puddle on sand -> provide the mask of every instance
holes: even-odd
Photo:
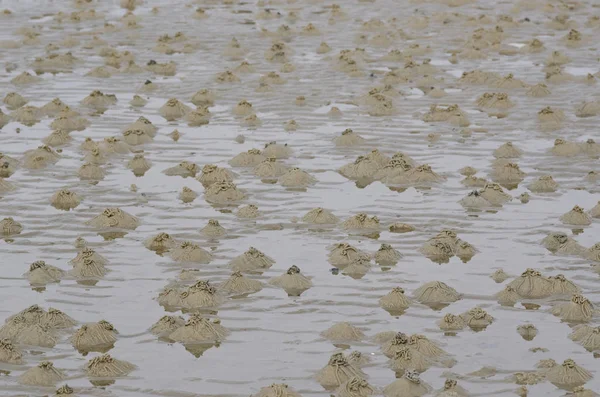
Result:
[[[138,369],[104,389],[92,387],[81,368],[96,352],[83,357],[68,342],[69,333],[61,333],[53,349],[23,348],[25,365],[1,367],[0,388],[7,395],[44,395],[51,390],[19,385],[16,377],[45,359],[64,371],[78,396],[150,396],[225,395],[247,396],[272,383],[286,383],[305,396],[329,395],[313,378],[337,349],[319,334],[337,322],[348,321],[362,329],[368,339],[351,347],[371,357],[373,364],[364,368],[369,383],[380,390],[396,379],[385,356],[370,338],[381,331],[420,333],[439,343],[458,363],[450,369],[434,366],[420,375],[435,391],[443,387],[447,370],[462,376],[488,366],[499,369],[495,378],[459,380],[459,384],[473,394],[512,395],[519,385],[502,381],[512,372],[532,370],[540,359],[573,359],[596,376],[585,387],[600,391],[600,378],[594,356],[567,338],[572,329],[548,311],[555,302],[543,301],[537,310],[501,307],[492,296],[529,266],[551,276],[561,273],[579,285],[588,299],[600,307],[598,276],[580,256],[554,256],[539,244],[549,232],[564,231],[586,248],[598,242],[600,229],[597,219],[576,236],[558,218],[577,204],[588,210],[600,200],[600,186],[583,180],[589,170],[600,170],[597,158],[585,156],[565,158],[548,154],[556,138],[577,142],[597,137],[597,117],[577,118],[574,109],[584,101],[598,101],[597,86],[584,84],[581,79],[600,70],[593,39],[578,48],[567,48],[562,39],[573,26],[589,39],[599,31],[585,22],[600,11],[591,0],[580,1],[573,11],[562,2],[539,2],[516,11],[514,2],[493,3],[486,0],[453,7],[437,2],[378,0],[371,2],[338,2],[348,19],[332,17],[331,2],[315,1],[238,3],[234,1],[175,2],[146,0],[133,11],[138,24],[123,19],[127,11],[114,1],[2,2],[13,14],[0,14],[0,93],[17,92],[38,108],[57,97],[91,121],[84,131],[73,131],[56,164],[38,171],[19,168],[8,180],[16,189],[0,196],[0,218],[11,216],[25,227],[22,233],[0,241],[0,321],[33,304],[60,309],[82,324],[107,319],[120,332],[111,356],[135,364]],[[259,293],[227,300],[217,311],[222,325],[232,332],[225,341],[196,357],[182,345],[161,341],[147,330],[166,313],[155,298],[185,268],[199,268],[199,277],[217,284],[230,278],[229,261],[253,246],[276,261],[268,271],[250,277],[266,284]],[[234,206],[227,211],[204,201],[204,187],[195,179],[163,175],[163,171],[184,161],[229,168],[228,161],[239,152],[262,147],[270,141],[289,144],[294,154],[282,164],[303,169],[318,179],[315,185],[300,191],[262,182],[250,170],[235,169],[235,183],[248,196],[241,204],[256,204],[264,216],[253,220],[236,218]],[[478,169],[477,177],[492,178],[492,151],[509,140],[525,152],[517,162],[526,179],[508,194],[517,198],[538,177],[551,173],[560,186],[556,193],[534,194],[526,205],[515,199],[494,211],[468,212],[457,202],[473,190],[462,185],[459,170],[467,165]],[[85,153],[79,147],[89,137],[96,141],[116,135],[143,114],[159,129],[152,143],[136,146],[153,165],[142,177],[136,177],[126,166],[133,154],[107,157],[106,178],[94,185],[76,177]],[[447,180],[430,188],[391,189],[379,181],[364,185],[344,178],[335,171],[375,148],[389,157],[401,150],[419,164],[428,164]],[[67,271],[78,250],[72,245],[79,235],[108,260],[109,273],[93,286],[68,279],[33,291],[23,275],[37,259]],[[414,43],[430,50],[412,57],[418,65],[429,57],[436,71],[412,75],[409,81],[392,84],[401,93],[393,97],[394,115],[375,117],[354,102],[374,87],[383,87],[389,67],[401,72],[409,59],[381,61],[391,49],[418,53]],[[439,312],[415,303],[397,318],[380,308],[377,300],[398,285],[409,295],[424,282],[443,281],[465,296]],[[327,259],[328,245],[347,241],[367,253],[375,253],[384,242],[404,255],[396,266],[373,265],[361,279],[333,270]],[[307,227],[293,221],[317,206],[329,209],[343,221],[361,212],[378,217],[383,228],[377,240],[345,231],[339,224],[334,227]],[[19,159],[51,133],[52,117],[45,117],[30,127],[12,120],[0,130],[0,152]],[[143,241],[164,231],[179,241],[192,240],[214,256],[210,264],[185,266],[145,248]],[[173,96],[193,108],[191,97],[203,87],[216,93],[209,124],[190,128],[185,120],[165,121],[158,109]],[[456,256],[440,266],[418,252],[423,243],[447,227],[479,250],[466,264]],[[452,53],[463,49],[479,26],[492,33],[498,24],[503,30],[502,42],[516,51],[538,36],[546,48],[542,52],[501,55],[495,39],[486,40],[483,59],[458,58],[458,65],[448,62]],[[544,81],[552,94],[543,98],[526,97],[525,90],[459,83],[462,72],[476,69],[508,75],[532,85]],[[84,223],[108,207],[118,207],[140,219],[140,226],[117,238],[104,238]],[[482,332],[463,331],[454,336],[444,334],[435,323],[447,313],[460,314],[476,306],[484,308],[496,320]],[[39,74],[40,83],[16,86],[10,81],[26,70],[33,73],[35,58],[70,51],[79,60],[69,72]],[[311,21],[321,35],[292,34],[286,44],[294,71],[281,72],[282,63],[266,61],[265,53],[275,41],[261,30],[275,31],[284,23],[297,33]],[[130,52],[144,71],[133,75],[116,71],[108,79],[85,75],[105,63],[108,45],[120,53]],[[299,297],[292,297],[265,282],[296,264],[314,285]],[[457,104],[469,116],[469,127],[420,120],[433,104]],[[503,118],[490,117],[475,104],[484,92],[506,92],[515,104]],[[568,83],[545,82],[545,59],[556,49],[572,59],[563,72],[575,75]],[[335,69],[340,50],[366,48],[359,78]],[[118,98],[102,115],[92,115],[80,102],[96,88]],[[65,187],[82,197],[81,204],[68,213],[49,206],[52,194]],[[547,106],[563,110],[566,118],[560,129],[541,131],[536,113]],[[244,98],[250,102],[263,125],[249,129],[231,110]],[[155,51],[159,36],[183,31],[188,41],[168,44],[184,51],[169,55]],[[251,73],[238,73],[241,83],[217,84],[215,76],[226,69],[234,70],[245,59],[255,68]],[[348,127],[367,140],[362,147],[338,148],[331,141]],[[425,74],[435,77],[435,88],[445,88],[446,96],[438,99],[422,94],[426,87],[416,87]],[[149,61],[177,63],[175,76],[160,76],[144,69]],[[198,232],[213,218],[230,233],[224,238],[208,239]],[[272,92],[257,92],[260,77],[275,70],[286,82],[270,85]],[[529,386],[531,395],[562,396],[564,392],[547,382]],[[515,330],[524,323],[532,323],[540,331],[533,341],[525,341]],[[555,30],[547,23],[563,12],[570,15],[569,29]],[[224,54],[234,36],[246,52],[238,57]],[[193,202],[184,205],[177,197],[185,186],[199,194]],[[400,221],[416,228],[408,233],[390,233],[386,227]],[[501,267],[512,277],[499,285],[488,276]],[[128,105],[135,93],[149,101],[140,109]],[[385,25],[368,31],[361,25],[371,19],[380,19]],[[138,90],[150,79],[158,88],[147,95]],[[315,53],[323,40],[333,49],[328,54]],[[193,19],[196,7],[204,8],[207,19]],[[71,48],[52,49],[70,38],[76,40]],[[297,130],[286,133],[283,124],[294,119]],[[338,119],[327,114],[334,105],[343,112]],[[95,36],[107,43],[86,49]],[[389,45],[381,45],[381,33],[390,33]],[[168,135],[177,129],[182,137],[176,142]],[[546,347],[548,352],[531,353],[533,347]],[[304,106],[297,106],[297,96],[305,96]],[[483,12],[491,21],[476,21]],[[3,113],[13,113],[2,103]],[[598,326],[598,316],[588,324]],[[244,134],[243,144],[234,140]]]

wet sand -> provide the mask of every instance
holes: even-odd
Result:
[[[139,28],[128,27],[121,19],[126,11],[111,0],[77,7],[72,2],[45,5],[11,2],[12,15],[0,15],[0,39],[21,42],[28,38],[15,32],[20,28],[41,26],[39,41],[1,51],[0,96],[16,91],[29,102],[24,106],[42,106],[57,97],[91,122],[85,130],[72,132],[56,163],[37,170],[21,166],[6,180],[16,188],[0,195],[0,218],[13,217],[24,229],[0,241],[0,322],[33,304],[60,309],[81,324],[108,320],[120,332],[109,354],[138,368],[105,389],[93,388],[82,367],[98,353],[81,356],[67,339],[73,332],[61,333],[54,348],[21,347],[25,365],[0,365],[1,395],[45,395],[55,389],[20,385],[16,380],[26,370],[48,360],[64,373],[77,395],[126,396],[250,395],[273,383],[287,383],[303,396],[329,396],[314,376],[339,349],[319,334],[344,320],[361,329],[368,338],[350,345],[372,359],[365,368],[369,384],[381,390],[396,378],[373,335],[385,331],[422,334],[439,343],[457,362],[451,369],[434,366],[419,376],[435,390],[443,388],[447,372],[464,375],[488,366],[499,369],[495,377],[462,379],[458,383],[471,393],[513,396],[518,385],[505,379],[514,372],[534,370],[537,361],[552,358],[559,364],[570,357],[595,376],[584,387],[600,391],[597,358],[567,337],[573,330],[549,309],[570,299],[541,300],[537,310],[500,305],[493,296],[530,266],[549,276],[565,274],[598,309],[600,303],[599,280],[588,259],[551,253],[540,242],[551,232],[564,232],[586,248],[600,241],[600,222],[595,218],[589,226],[565,225],[559,218],[577,205],[588,211],[600,201],[600,184],[584,179],[590,170],[600,171],[599,158],[582,154],[571,157],[552,154],[555,138],[581,143],[592,137],[599,141],[596,117],[575,117],[581,102],[598,100],[598,87],[580,82],[552,83],[545,81],[544,62],[554,49],[572,58],[563,71],[581,79],[600,70],[594,41],[567,48],[562,38],[570,32],[547,27],[553,16],[566,12],[585,38],[598,35],[598,27],[586,27],[587,16],[600,14],[589,0],[572,12],[551,1],[555,9],[511,11],[515,4],[482,1],[455,8],[436,2],[418,3],[390,1],[339,3],[347,19],[333,17],[329,2],[313,1],[257,5],[216,2],[172,3],[148,0],[134,10]],[[148,329],[167,312],[155,298],[185,268],[199,268],[199,278],[219,285],[231,276],[230,261],[254,246],[276,262],[268,270],[248,276],[263,283],[263,289],[246,297],[225,300],[214,316],[232,334],[197,358],[182,345],[159,340]],[[401,94],[393,98],[394,114],[372,117],[368,107],[355,105],[372,87],[383,87],[389,66],[403,69],[405,62],[379,60],[394,48],[410,52],[412,43],[431,47],[431,52],[412,56],[415,63],[430,58],[447,96],[433,99],[417,88],[417,78],[392,84]],[[135,154],[107,156],[104,179],[94,185],[77,177],[85,153],[79,148],[87,136],[97,141],[117,135],[143,115],[159,129],[152,141],[136,147],[153,166],[138,178],[126,166]],[[392,190],[378,181],[366,185],[343,177],[337,170],[376,148],[389,157],[400,150],[446,179],[440,183]],[[459,170],[468,165],[478,169],[476,176],[494,180],[494,151],[509,140],[524,153],[515,161],[526,176],[509,194],[514,198],[499,208],[471,212],[458,202],[474,188],[463,186]],[[250,168],[231,168],[227,162],[239,153],[273,142],[291,147],[290,158],[276,160],[289,168],[297,167],[316,178],[316,183],[300,190],[261,181]],[[108,261],[109,272],[91,287],[68,277],[37,292],[23,275],[38,259],[67,272],[78,252],[73,243],[80,236]],[[163,171],[184,161],[227,168],[236,173],[234,182],[246,198],[225,209],[205,202],[203,185],[192,177],[166,176]],[[384,242],[404,255],[394,266],[372,264],[363,278],[354,278],[332,269],[327,260],[330,245],[344,242],[373,255]],[[414,301],[401,316],[392,316],[379,306],[379,299],[400,285],[411,298],[418,287],[430,281],[443,281],[463,297],[438,312]],[[486,48],[485,59],[461,59],[452,65],[450,50],[463,48],[465,37],[480,26],[493,30],[497,23],[504,27],[503,43],[516,51],[537,36],[547,50],[508,56]],[[133,52],[136,64],[177,62],[174,77],[147,71],[138,74],[114,73],[108,79],[85,75],[105,63],[100,47],[85,48],[94,35],[120,50]],[[51,133],[54,117],[42,117],[33,125],[11,121],[0,130],[1,153],[20,159]],[[80,60],[69,73],[41,74],[37,83],[17,86],[10,81],[32,67],[35,57],[45,57],[47,44],[59,44],[70,35],[81,44],[52,52],[71,52]],[[191,241],[213,254],[210,264],[182,264],[146,248],[143,242],[163,231],[179,242]],[[443,229],[451,229],[478,251],[467,263],[455,256],[440,265],[422,255],[419,248]],[[172,97],[193,109],[192,96],[205,87],[215,93],[208,124],[191,126],[184,117],[168,122],[158,110]],[[362,212],[380,219],[379,238],[335,225],[310,225],[297,220],[316,207],[328,209],[342,222]],[[508,75],[532,85],[545,82],[552,93],[545,97],[528,97],[525,89],[459,83],[461,73],[476,69]],[[119,239],[106,240],[86,223],[107,208],[119,208],[140,220],[139,226]],[[261,29],[273,32],[286,23],[297,33],[311,21],[321,33],[290,35],[288,61],[296,67],[292,73],[281,72],[282,64],[264,59],[273,42]],[[495,321],[480,333],[467,328],[455,336],[447,335],[435,324],[448,313],[459,315],[475,307],[483,308]],[[297,297],[267,283],[270,279],[284,274],[294,264],[314,285]],[[471,125],[421,121],[432,105],[458,104]],[[152,51],[160,35],[182,32],[198,51],[168,55]],[[361,65],[361,78],[339,71],[336,62],[340,50],[364,47],[368,61]],[[361,25],[373,17],[385,21],[387,28],[407,35],[381,47],[374,37],[381,31],[365,31]],[[526,205],[515,199],[542,175],[551,175],[560,186],[554,193],[533,193]],[[506,92],[515,108],[479,111],[477,101],[485,92]],[[81,103],[94,89],[118,97],[100,117]],[[51,207],[50,198],[63,188],[77,193],[82,202],[69,212]],[[62,26],[53,21],[54,13],[93,9],[104,17],[73,23],[65,13]],[[233,70],[246,59],[255,71],[239,74],[240,83],[220,83],[215,77],[226,69]],[[540,126],[538,112],[548,106],[564,111],[565,119],[560,125]],[[367,141],[362,146],[338,147],[333,140],[349,127]],[[245,98],[262,124],[255,127],[232,111]],[[562,396],[565,392],[546,382],[528,386],[531,395]],[[236,206],[255,204],[262,214],[253,220],[236,217]],[[214,218],[228,233],[216,239],[199,233]],[[268,82],[272,92],[257,92],[261,77],[275,70],[285,83]],[[481,25],[452,18],[453,11],[476,17],[485,13],[492,21]],[[539,334],[530,342],[515,330],[524,323],[534,324]],[[408,233],[389,233],[388,226],[401,221],[416,228]],[[512,277],[499,285],[489,276],[501,267]],[[187,204],[178,196],[188,186],[199,196]],[[136,93],[149,101],[141,108],[128,104]],[[266,6],[282,17],[256,19]],[[514,26],[497,18],[506,13],[516,21],[531,20]],[[228,51],[234,35],[245,52]],[[285,132],[284,123],[293,119],[298,123],[295,132]],[[207,19],[193,19],[196,7],[204,7]],[[419,28],[416,18],[430,16],[429,27]],[[157,87],[153,92],[140,92],[147,79]],[[339,119],[327,114],[334,105],[344,113]],[[328,53],[316,53],[323,40],[333,49]],[[294,24],[286,17],[291,10],[299,16]],[[508,117],[489,117],[488,113],[506,112]],[[168,136],[176,129],[181,135],[177,141]],[[11,62],[18,67],[9,72],[3,67]],[[116,27],[105,33],[105,20]],[[597,314],[587,325],[599,326]],[[534,347],[548,348],[548,352],[531,352]],[[354,40],[365,33],[371,41]],[[305,96],[302,107],[295,98]],[[3,103],[3,113],[12,113]]]

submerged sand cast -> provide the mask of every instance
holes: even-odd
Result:
[[[593,0],[429,0],[365,0],[338,2],[323,0],[192,0],[185,2],[158,0],[67,0],[50,2],[5,1],[0,10],[0,263],[0,390],[11,395],[212,395],[272,397],[463,396],[471,395],[592,396],[600,391],[597,357],[600,353],[600,217],[599,62],[600,7]]]

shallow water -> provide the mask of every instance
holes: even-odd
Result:
[[[260,27],[272,31],[286,22],[284,17],[247,24],[243,22],[265,7],[250,3],[194,2],[191,8],[183,2],[147,1],[134,11],[140,18],[138,29],[123,29],[119,18],[126,12],[114,1],[91,3],[119,32],[103,33],[104,19],[76,23],[65,21],[59,30],[50,13],[75,11],[73,2],[0,2],[15,14],[0,17],[0,40],[23,40],[15,32],[18,27],[42,25],[41,44],[1,51],[0,63],[16,62],[16,71],[0,71],[1,97],[14,90],[30,100],[29,105],[41,106],[57,96],[74,108],[94,89],[116,94],[119,101],[101,116],[90,116],[91,126],[73,136],[56,165],[43,170],[20,169],[8,179],[18,188],[0,198],[0,219],[10,215],[25,226],[21,234],[0,242],[0,320],[33,304],[58,308],[82,323],[108,319],[121,334],[110,355],[137,365],[139,369],[104,390],[93,388],[80,369],[89,358],[76,353],[65,336],[56,347],[41,354],[25,348],[26,365],[9,368],[10,374],[0,377],[0,395],[45,395],[53,390],[19,386],[15,379],[24,370],[46,359],[65,370],[78,395],[140,396],[145,395],[251,395],[267,384],[285,382],[305,396],[329,395],[313,378],[337,348],[318,335],[337,321],[349,321],[362,328],[369,337],[385,330],[419,333],[439,342],[459,362],[451,369],[433,367],[420,377],[435,389],[443,387],[445,370],[464,375],[489,365],[505,372],[486,380],[458,381],[472,393],[510,396],[518,386],[504,379],[513,372],[533,369],[539,359],[552,358],[559,362],[570,357],[596,376],[585,387],[600,391],[598,364],[593,355],[567,338],[571,328],[549,313],[549,301],[535,311],[502,307],[490,296],[504,288],[488,276],[500,267],[514,277],[530,266],[550,275],[561,273],[579,285],[588,299],[600,307],[600,283],[585,259],[553,255],[538,243],[551,231],[571,232],[558,218],[577,204],[588,210],[600,200],[600,186],[583,181],[587,171],[600,169],[597,157],[557,158],[548,153],[556,137],[581,142],[597,136],[597,118],[575,118],[574,109],[584,100],[598,100],[598,88],[580,83],[548,84],[553,94],[545,98],[527,98],[522,90],[508,91],[515,106],[504,119],[491,118],[476,109],[475,100],[484,92],[503,92],[486,86],[462,85],[455,81],[464,71],[475,69],[513,74],[531,85],[544,80],[543,61],[554,48],[573,58],[565,71],[578,76],[598,72],[598,51],[592,44],[576,50],[565,48],[559,41],[569,31],[556,31],[543,25],[557,12],[523,11],[513,19],[531,18],[532,23],[505,29],[504,43],[525,43],[538,35],[548,50],[539,54],[504,56],[494,53],[485,60],[448,64],[449,49],[460,48],[465,35],[478,27],[458,23],[442,24],[432,21],[424,31],[408,27],[412,14],[433,15],[441,12],[496,16],[510,13],[514,2],[481,2],[454,9],[437,3],[381,1],[339,3],[350,19],[329,25],[329,2],[313,1],[272,4],[282,15],[295,9],[300,18],[292,27],[299,30],[310,21],[321,30],[322,36],[296,36],[292,41],[294,73],[280,73],[287,83],[273,86],[273,93],[255,93],[259,77],[282,66],[263,59],[272,41],[260,36]],[[217,314],[231,334],[223,344],[196,358],[179,345],[159,341],[147,329],[166,312],[154,299],[182,266],[145,248],[142,241],[163,231],[179,240],[190,239],[213,251],[214,261],[200,266],[201,278],[220,283],[229,276],[228,261],[253,246],[275,259],[275,265],[256,279],[266,281],[296,264],[315,286],[295,299],[270,286],[245,299],[229,299]],[[374,60],[396,47],[403,50],[413,43],[432,46],[432,53],[414,59],[432,58],[449,94],[436,102],[408,84],[396,85],[405,95],[394,99],[398,115],[374,118],[348,102],[382,83],[383,73],[368,77],[368,73],[405,63],[377,61],[366,65],[364,78],[351,78],[331,67],[340,49],[354,49],[361,22],[376,17],[386,21],[396,16],[397,26],[413,37],[386,48],[363,47]],[[227,167],[227,161],[236,154],[272,141],[289,144],[295,154],[283,163],[306,170],[319,181],[303,192],[261,182],[248,170],[237,170],[236,184],[265,215],[254,222],[221,212],[204,201],[202,184],[192,178],[166,177],[161,171],[184,160]],[[36,56],[45,56],[45,46],[72,35],[84,43],[96,33],[120,51],[132,51],[140,67],[149,60],[178,62],[174,77],[116,74],[107,80],[83,76],[91,69],[104,64],[98,49],[70,49],[82,62],[70,73],[40,75],[43,83],[16,88],[9,81],[26,69]],[[527,175],[522,185],[508,193],[517,198],[535,178],[550,172],[561,187],[555,194],[534,194],[527,205],[515,200],[496,212],[467,213],[457,202],[472,189],[461,186],[458,170],[468,165],[478,168],[480,177],[490,178],[492,151],[509,140],[526,153],[517,163]],[[132,155],[111,158],[106,178],[96,185],[80,181],[76,174],[83,156],[79,146],[87,136],[96,140],[115,135],[142,114],[160,128],[154,142],[140,147],[154,166],[141,178],[124,167]],[[361,189],[335,171],[375,147],[389,156],[400,150],[449,178],[432,189],[409,188],[400,194],[377,182]],[[93,288],[68,279],[48,286],[44,292],[34,292],[22,275],[36,259],[66,270],[77,252],[72,243],[79,235],[109,261],[110,273]],[[375,265],[361,280],[330,272],[326,247],[345,240],[364,251],[375,252],[383,242],[391,245],[405,257],[388,271]],[[463,299],[438,312],[415,303],[401,317],[393,317],[378,306],[378,299],[399,284],[409,293],[433,279],[443,281],[465,295]],[[342,220],[362,211],[379,217],[384,228],[378,240],[349,235],[340,228],[312,230],[291,221],[318,206],[329,209]],[[166,122],[157,111],[172,96],[191,106],[190,97],[201,88],[210,88],[218,94],[209,125],[189,128],[185,121]],[[451,228],[480,251],[466,264],[455,258],[441,266],[420,255],[419,247],[443,228]],[[18,158],[51,133],[49,117],[29,128],[12,121],[0,130],[1,152]],[[106,241],[83,223],[114,205],[141,219],[141,226],[120,239]],[[475,306],[482,307],[497,320],[483,332],[464,331],[453,337],[443,335],[435,323],[447,313],[460,314]],[[242,84],[216,84],[215,74],[240,64],[221,55],[233,36],[237,37],[257,72],[239,75]],[[434,103],[459,104],[471,119],[471,137],[447,123],[424,123],[420,117]],[[365,368],[371,384],[382,389],[395,378],[378,346],[366,341],[352,347],[372,356],[373,365]],[[151,52],[159,35],[181,31],[201,47],[196,53],[168,55]],[[562,109],[568,117],[559,131],[541,132],[536,122],[537,112],[547,105]],[[67,213],[48,205],[53,193],[65,186],[83,197],[82,205]],[[255,129],[244,128],[231,110],[243,98],[251,102],[263,125]],[[330,141],[348,127],[369,140],[366,147],[339,149]],[[144,108],[131,108],[128,102],[148,77],[159,87]],[[600,12],[590,1],[581,1],[586,6],[569,14],[585,37],[599,32],[583,26],[588,16]],[[210,219],[217,219],[231,234],[212,242],[198,234]],[[599,241],[600,226],[597,220],[574,238],[586,247]],[[560,396],[565,393],[547,382],[528,387],[532,395]],[[528,343],[515,330],[526,321],[535,324],[540,334]],[[415,225],[416,231],[398,235],[385,230],[395,221]],[[192,204],[184,204],[176,198],[185,185],[200,194]],[[292,118],[300,124],[297,132],[285,133],[282,124]],[[333,104],[345,113],[341,119],[331,119],[325,114]],[[189,17],[198,5],[211,16],[200,21]],[[334,49],[328,54],[314,54],[322,40]],[[183,135],[177,143],[166,135],[176,128]],[[307,97],[303,108],[293,105],[298,94]],[[428,133],[442,134],[436,143],[426,141]],[[548,353],[531,353],[532,347],[547,347]],[[242,145],[233,140],[241,133],[247,138]],[[133,182],[140,188],[136,194],[128,190]]]

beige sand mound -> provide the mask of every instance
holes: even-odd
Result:
[[[365,336],[363,332],[358,328],[347,322],[342,322],[335,324],[320,334],[325,338],[334,341],[358,341],[362,340]]]
[[[245,198],[245,194],[241,191],[237,189],[236,185],[230,182],[223,181],[219,181],[212,184],[205,192],[205,200],[212,204],[219,204],[221,205],[232,204],[241,200]]]
[[[269,280],[269,284],[282,288],[287,292],[289,296],[300,296],[305,291],[312,287],[312,282],[309,277],[302,274],[300,269],[297,266],[293,265],[282,275]]]
[[[587,298],[579,294],[574,294],[569,302],[555,305],[550,312],[559,317],[564,321],[571,322],[586,322],[590,321],[596,312],[595,308]]]
[[[218,288],[225,293],[235,295],[242,295],[254,293],[259,291],[264,287],[260,281],[251,279],[244,276],[238,271],[234,271],[228,279],[224,283],[219,284]]]
[[[156,323],[151,326],[150,331],[151,333],[160,337],[167,336],[185,324],[185,320],[181,316],[177,316],[165,315],[159,319]]]
[[[27,278],[31,285],[45,285],[50,283],[59,282],[65,273],[63,270],[53,266],[47,264],[43,261],[36,261],[31,264],[28,272],[23,275]]]
[[[192,242],[188,241],[184,241],[171,248],[169,254],[174,261],[181,262],[186,263],[186,262],[203,264],[204,263],[209,263],[212,259],[212,254],[202,248],[198,245]]]
[[[139,220],[135,217],[118,208],[107,208],[99,215],[86,222],[87,224],[97,228],[115,228],[130,229],[132,230],[137,228],[139,224]]]
[[[180,295],[180,304],[184,309],[195,310],[205,308],[216,308],[223,302],[224,298],[208,280],[200,280],[182,291]]]
[[[104,352],[110,350],[116,341],[117,339],[117,332],[113,326],[113,325],[106,321],[102,320],[97,323],[85,324],[80,327],[73,335],[70,339],[71,343],[75,349],[85,352],[95,351]]]
[[[572,210],[564,214],[560,218],[561,222],[568,225],[585,226],[591,225],[592,221],[592,217],[590,214],[586,213],[584,209],[576,205]]]
[[[219,221],[214,219],[210,219],[205,227],[200,230],[200,234],[206,237],[211,238],[217,238],[227,235],[227,230],[220,225]]]
[[[87,362],[84,367],[84,371],[88,377],[109,378],[124,376],[136,369],[136,366],[126,361],[118,360],[107,354],[103,354],[103,355],[95,357]]]
[[[234,173],[228,169],[222,168],[212,164],[207,164],[202,169],[202,174],[196,177],[197,180],[202,183],[205,188],[208,187],[214,183],[224,181],[229,182],[233,182],[234,177]]]
[[[0,339],[0,363],[17,364],[21,364],[24,362],[23,360],[21,351],[16,348],[10,340],[6,339]]]
[[[220,320],[212,320],[212,321],[197,314],[193,314],[185,324],[170,334],[168,339],[185,344],[196,344],[200,343],[205,344],[211,344],[218,343],[224,340],[230,332],[220,324]]]
[[[566,359],[563,364],[550,369],[546,374],[547,380],[556,386],[568,390],[576,387],[581,386],[591,379],[592,379],[592,374],[582,367],[576,364],[574,360],[570,359]]]
[[[425,283],[414,291],[415,300],[425,304],[429,303],[433,304],[454,302],[461,299],[461,295],[455,290],[453,288],[442,282],[436,281]]]
[[[328,364],[319,371],[316,376],[316,380],[327,390],[333,390],[339,387],[346,382],[355,377],[366,378],[366,375],[360,370],[350,365],[342,353],[335,353],[330,358]]]
[[[495,319],[484,310],[478,307],[476,307],[469,310],[461,315],[466,325],[474,329],[483,329],[490,325]]]
[[[18,377],[18,382],[24,385],[46,387],[53,386],[65,378],[65,376],[61,371],[54,367],[53,363],[48,361],[43,361],[38,366],[31,368]]]
[[[233,271],[249,272],[262,271],[271,267],[275,262],[274,260],[255,248],[251,246],[248,250],[241,255],[233,259],[229,264]]]
[[[463,318],[461,316],[457,316],[450,313],[448,313],[441,319],[437,323],[441,330],[448,332],[449,331],[458,331],[464,329],[466,325]]]
[[[375,262],[381,265],[391,265],[395,264],[402,258],[402,254],[396,250],[389,244],[382,244],[374,256]]]
[[[430,386],[420,379],[418,372],[410,370],[404,373],[403,377],[386,386],[383,390],[383,395],[386,397],[419,397],[427,395],[431,389]]]
[[[287,385],[288,384],[273,384],[269,386],[264,387],[259,390],[259,392],[250,397],[301,397],[301,395],[292,388]]]

